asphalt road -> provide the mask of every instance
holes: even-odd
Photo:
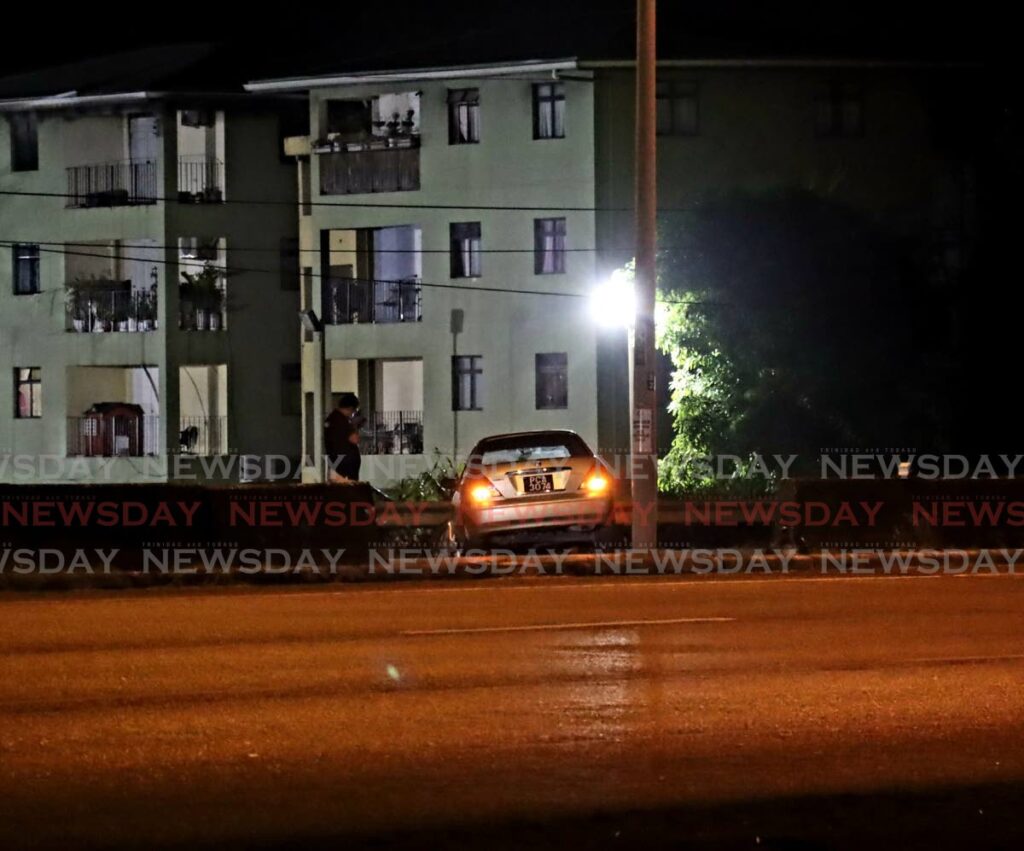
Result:
[[[1024,576],[894,578],[642,579],[545,579],[273,591],[239,589],[0,597],[0,848],[109,846],[308,847],[486,846],[617,847],[673,841],[686,848],[1022,847],[1024,825]]]

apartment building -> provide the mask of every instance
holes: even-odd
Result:
[[[322,422],[334,396],[347,390],[359,393],[368,422],[364,429],[364,475],[378,483],[414,474],[431,464],[435,455],[458,458],[485,434],[547,427],[572,428],[605,454],[624,454],[629,446],[629,395],[625,331],[599,329],[590,311],[589,294],[632,255],[633,71],[629,61],[561,60],[343,73],[253,82],[246,88],[257,93],[308,96],[310,135],[286,140],[286,152],[298,162],[300,261],[304,317],[301,378],[305,480],[321,478]],[[930,96],[950,83],[943,69],[840,61],[676,60],[658,64],[659,197],[662,207],[681,207],[718,192],[799,187],[829,194],[899,227],[935,233],[937,254],[953,266],[970,239],[971,170],[943,147]]]
[[[0,393],[0,481],[158,481],[186,477],[238,479],[238,465],[228,457],[239,453],[298,457],[300,438],[296,190],[292,165],[281,157],[280,105],[242,93],[150,91],[110,86],[71,92],[66,85],[50,92],[10,93],[0,104]],[[74,83],[87,79],[85,72],[69,75]]]

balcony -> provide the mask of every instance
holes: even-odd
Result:
[[[319,155],[320,191],[322,195],[341,195],[407,191],[414,191],[420,189],[420,142],[418,134],[373,139],[353,142],[329,142],[315,149]]]
[[[360,430],[360,450],[363,454],[384,455],[423,454],[423,430],[422,411],[414,410],[399,410],[397,411],[379,411],[370,413]]]
[[[118,332],[146,332],[156,330],[158,324],[157,315],[157,293],[155,287],[149,291],[133,289],[131,281],[92,281],[69,284],[66,289],[66,301],[67,331],[81,333]]]
[[[324,296],[325,303],[323,312],[326,324],[394,323],[417,322],[422,320],[421,301],[421,286],[417,278],[397,281],[381,281],[346,278],[341,279],[333,278],[325,281]]]
[[[179,201],[183,203],[220,203],[224,201],[223,162],[218,159],[201,155],[179,156],[178,167],[178,191]]]
[[[160,450],[160,417],[155,415],[143,415],[132,410],[135,406],[117,403],[103,403],[95,405],[83,416],[67,417],[67,456],[96,457],[141,457],[157,455]]]
[[[228,424],[226,416],[184,416],[180,418],[179,441],[179,452],[184,455],[209,456],[227,454]]]
[[[420,282],[415,279],[407,281],[362,281],[352,278],[333,278],[325,282],[324,297],[324,310],[325,322],[329,325],[358,325],[362,323],[419,323],[423,317],[420,294]]]
[[[66,169],[67,187],[66,206],[70,208],[85,208],[127,206],[154,204],[158,200],[157,167],[155,162],[122,161],[70,167]]]

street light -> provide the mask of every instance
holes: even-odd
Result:
[[[616,269],[611,273],[610,277],[598,285],[591,293],[590,307],[592,315],[599,326],[606,328],[632,328],[635,320],[636,308],[636,299],[634,283],[631,275],[623,269]]]

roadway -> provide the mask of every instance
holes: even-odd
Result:
[[[374,847],[597,846],[682,841],[687,848],[1021,847],[1024,836],[1024,577],[998,576],[775,578],[538,578],[281,589],[208,589],[0,596],[0,848],[139,847]]]

